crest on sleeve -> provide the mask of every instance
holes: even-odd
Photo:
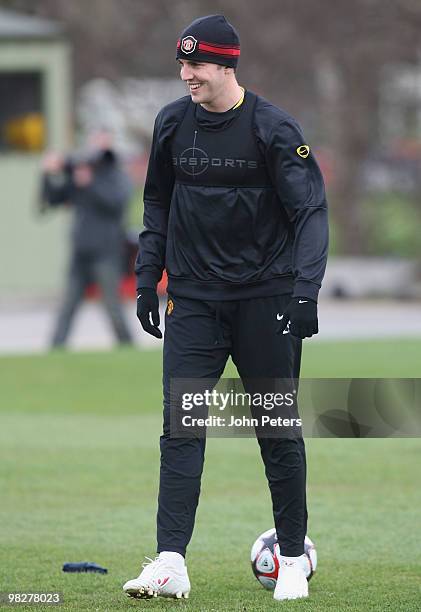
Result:
[[[297,154],[304,159],[307,158],[310,152],[310,147],[307,145],[300,145],[296,150]]]

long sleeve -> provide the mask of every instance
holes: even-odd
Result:
[[[317,300],[326,265],[328,248],[328,212],[323,179],[320,170],[314,157],[306,144],[299,127],[291,118],[277,123],[271,131],[266,149],[266,162],[278,196],[285,210],[294,232],[293,253],[294,297],[306,297]]]
[[[139,250],[136,261],[135,268],[137,279],[137,287],[148,287],[155,288],[161,278],[165,265],[165,259],[168,219],[171,199],[174,183],[174,176],[170,156],[165,147],[162,125],[162,111],[156,119],[144,193],[144,203],[143,230],[139,236]]]

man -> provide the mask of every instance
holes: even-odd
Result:
[[[301,340],[318,332],[317,299],[326,264],[328,235],[326,203],[322,175],[295,120],[282,110],[237,84],[235,70],[240,52],[238,34],[221,14],[199,18],[183,31],[176,50],[182,78],[191,94],[164,107],[157,116],[144,196],[144,231],[140,234],[139,253],[136,268],[138,287],[138,316],[144,330],[161,338],[156,287],[165,266],[169,278],[164,347],[164,426],[161,441],[161,464],[157,524],[159,557],[145,565],[139,577],[124,584],[124,591],[135,597],[166,596],[187,597],[191,589],[184,558],[193,529],[199,494],[205,447],[205,438],[181,438],[170,435],[170,380],[190,378],[205,381],[219,379],[230,354],[242,379],[297,379],[300,372]],[[307,521],[305,481],[306,471],[304,443],[301,437],[258,437],[272,499],[274,519],[279,543],[276,552],[281,567],[274,595],[277,600],[307,597],[308,589],[302,562]]]
[[[119,284],[122,268],[122,252],[124,236],[123,220],[126,208],[131,192],[131,184],[127,176],[123,171],[112,148],[111,134],[103,130],[92,133],[90,139],[90,149],[82,155],[77,155],[65,160],[58,154],[51,152],[45,156],[42,166],[44,172],[42,192],[43,201],[51,207],[70,203],[74,211],[74,222],[72,230],[72,252],[65,294],[57,320],[52,342],[53,348],[62,347],[66,342],[74,316],[83,299],[86,287],[94,281],[99,284],[106,309],[118,342],[122,344],[131,344],[131,335],[123,313],[119,297]]]

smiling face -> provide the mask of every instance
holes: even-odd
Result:
[[[228,75],[233,70],[217,64],[179,59],[180,69],[180,77],[188,86],[193,102],[211,106],[219,99],[225,96],[228,80]]]

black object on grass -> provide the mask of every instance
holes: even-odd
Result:
[[[92,572],[105,574],[108,573],[108,570],[94,563],[88,562],[80,562],[76,563],[65,563],[62,568],[64,572]]]

